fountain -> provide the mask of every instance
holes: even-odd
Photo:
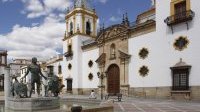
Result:
[[[37,59],[35,58],[32,59],[32,64],[28,66],[28,69],[26,75],[22,78],[20,82],[18,80],[16,76],[11,75],[10,70],[11,72],[10,68],[7,68],[5,71],[5,79],[4,83],[5,97],[5,109],[8,109],[16,111],[23,111],[42,110],[55,109],[60,107],[60,99],[58,96],[59,93],[63,86],[59,85],[58,78],[57,76],[54,76],[50,79],[48,84],[45,88],[49,90],[45,90],[45,92],[50,90],[53,95],[53,97],[51,96],[49,97],[46,92],[45,95],[46,96],[41,96],[40,93],[40,84],[41,86],[40,80],[40,76],[42,76],[46,81],[47,79],[42,73],[39,65],[37,65]],[[29,71],[31,74],[31,84],[29,90],[27,86],[27,85],[23,83],[23,78],[24,78],[28,75]],[[35,82],[37,85],[37,90],[38,96],[32,96],[32,93],[34,88]],[[29,93],[30,93],[28,97],[27,91],[30,90]],[[13,83],[13,79],[15,80]]]
[[[13,74],[11,69],[9,68],[4,69],[4,88],[5,100],[4,104],[0,104],[0,111],[7,112],[29,112],[36,111],[45,112],[48,110],[49,112],[62,111],[81,111],[82,109],[86,112],[94,111],[97,112],[113,112],[113,106],[104,106],[100,105],[102,101],[97,99],[92,99],[94,100],[82,98],[84,99],[78,98],[64,98],[60,99],[58,95],[60,91],[63,87],[64,86],[59,83],[59,78],[55,75],[48,79],[48,83],[47,84],[47,79],[46,77],[48,73],[44,73],[45,75],[41,72],[40,66],[36,64],[37,60],[38,59],[34,58],[32,60],[32,64],[28,66],[27,71],[27,72],[24,77],[23,77],[18,81],[16,73]],[[45,79],[42,84],[44,85],[43,89],[43,96],[40,95],[40,89],[39,89],[41,84],[39,75],[40,76],[41,76]],[[31,80],[29,84],[24,84],[23,79],[27,76],[30,71],[31,75]],[[32,95],[32,93],[34,89],[35,83],[37,84],[37,93],[39,94]],[[49,91],[51,92],[49,96]]]

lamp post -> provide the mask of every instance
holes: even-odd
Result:
[[[106,76],[107,78],[107,75],[99,72],[97,74],[98,77],[101,81],[101,86],[100,84],[101,90],[101,100],[103,100],[103,80]]]

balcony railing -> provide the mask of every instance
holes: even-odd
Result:
[[[138,19],[135,21],[130,23],[130,28],[133,29],[138,28],[151,23],[156,21],[156,16],[157,15],[153,14],[151,15],[150,15],[140,19]]]
[[[73,52],[71,51],[66,52],[64,55],[66,58],[71,58],[73,56]]]
[[[171,16],[168,17],[163,21],[169,26],[177,24],[184,22],[186,22],[192,20],[194,18],[195,14],[192,10],[187,10],[189,11],[185,11]]]

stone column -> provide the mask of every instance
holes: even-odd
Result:
[[[44,83],[40,86],[42,86],[42,92],[41,90],[42,96],[45,96],[45,85],[46,87],[48,85],[48,81],[43,78],[42,79],[42,83]],[[48,77],[47,71],[44,71],[42,72],[45,77]]]
[[[4,90],[5,104],[5,108],[9,107],[8,106],[8,99],[10,96],[11,80],[10,79],[10,68],[5,68],[4,71]]]

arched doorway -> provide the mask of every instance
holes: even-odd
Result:
[[[110,65],[107,72],[107,77],[108,75],[107,80],[107,92],[110,93],[119,93],[120,91],[120,71],[118,65],[114,64],[113,64],[111,65]]]

